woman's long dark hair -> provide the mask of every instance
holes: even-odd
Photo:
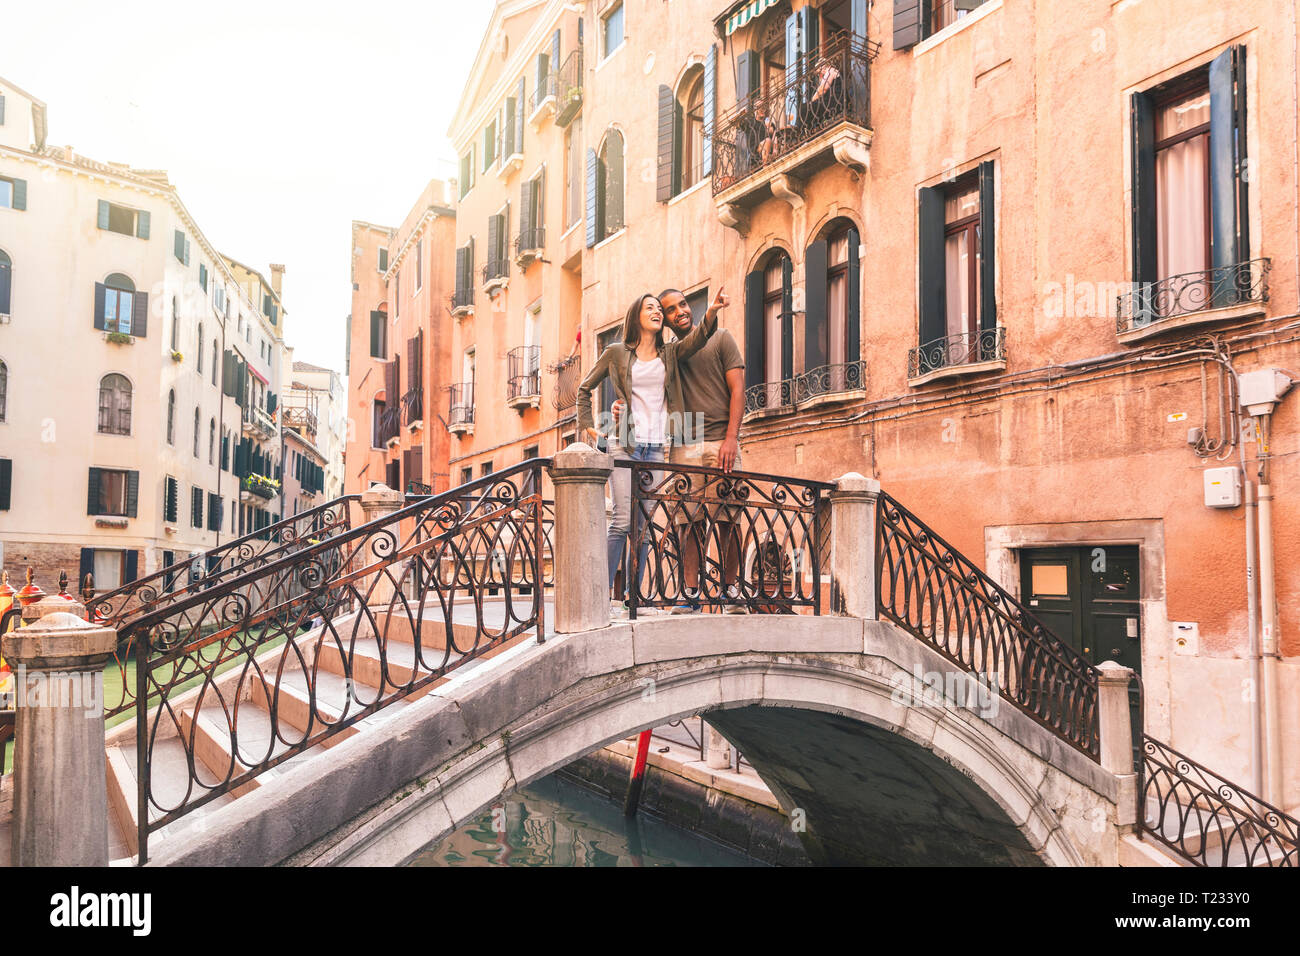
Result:
[[[629,348],[635,349],[639,343],[641,335],[639,315],[646,298],[657,298],[649,292],[638,297],[629,308],[626,314],[625,320],[623,342]],[[664,345],[662,324],[656,335],[656,348],[661,351]]]

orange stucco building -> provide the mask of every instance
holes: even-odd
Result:
[[[724,285],[733,301],[721,320],[745,350],[747,395],[741,439],[746,469],[830,479],[851,470],[870,475],[1094,660],[1117,659],[1142,673],[1147,730],[1289,808],[1300,804],[1300,528],[1296,370],[1300,368],[1295,9],[1204,0],[1058,5],[1027,0],[678,0],[674,2],[505,0],[497,4],[449,133],[461,160],[453,238],[444,242],[448,308],[429,313],[453,388],[437,396],[446,430],[427,416],[426,463],[437,460],[455,483],[561,447],[574,437],[573,390],[637,294],[677,286],[698,304]],[[1261,524],[1254,579],[1276,589],[1249,613],[1246,522],[1243,492],[1270,493],[1271,528]],[[367,374],[356,322],[386,294],[355,257],[352,382]],[[383,242],[382,233],[357,225],[353,246]],[[360,473],[349,446],[349,482]]]

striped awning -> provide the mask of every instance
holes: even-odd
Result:
[[[771,7],[777,4],[781,0],[750,0],[732,11],[726,18],[725,34],[729,36],[738,29],[744,26],[752,19],[758,16]]]

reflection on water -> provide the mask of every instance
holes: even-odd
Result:
[[[425,848],[408,862],[414,866],[757,866],[763,864],[701,837],[642,814],[630,821],[623,816],[621,805],[553,774],[509,795],[446,838]]]

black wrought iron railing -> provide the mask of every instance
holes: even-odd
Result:
[[[552,395],[553,404],[557,412],[576,407],[577,390],[581,382],[581,358],[579,354],[573,354],[548,366],[548,371],[556,377]]]
[[[405,425],[411,425],[424,419],[423,402],[424,392],[423,387],[417,385],[408,390],[402,397],[402,420]]]
[[[489,260],[482,268],[482,276],[485,283],[501,278],[507,277],[509,272],[509,260],[504,258]]]
[[[758,383],[746,388],[744,414],[773,409],[794,408],[794,379],[786,379],[779,381]]]
[[[241,479],[241,490],[253,494],[266,500],[272,499],[278,496],[280,492],[280,484],[273,479],[267,476],[255,473],[250,473]]]
[[[540,373],[541,367],[541,346],[521,346],[510,350],[508,354],[508,401],[513,402],[518,400],[540,397],[541,387]]]
[[[1268,301],[1268,276],[1271,269],[1271,258],[1260,258],[1217,268],[1172,276],[1155,282],[1138,284],[1131,290],[1117,297],[1117,333],[1124,333],[1175,318],[1203,311]]]
[[[795,410],[801,405],[817,400],[864,390],[867,369],[865,361],[859,361],[822,366],[782,381],[758,383],[746,389],[744,414],[772,409]]]
[[[449,404],[448,425],[453,426],[474,424],[474,395],[473,382],[455,384],[448,386]]]
[[[453,310],[458,310],[467,308],[473,306],[474,296],[474,291],[471,285],[470,287],[458,288],[454,291],[451,297],[451,306]]]
[[[395,402],[391,406],[387,406],[380,415],[379,423],[378,438],[380,444],[385,445],[389,442],[399,437],[401,431],[402,407],[400,402]]]
[[[536,458],[437,496],[417,498],[392,514],[344,532],[137,617],[126,625],[126,638],[136,643],[137,860],[146,863],[150,834],[278,766],[513,639],[528,636],[544,639],[542,470],[550,462]],[[182,750],[184,761],[172,759],[166,780],[152,774],[157,756]],[[490,589],[498,599],[483,600]]]
[[[639,607],[701,606],[716,610],[735,605],[754,613],[822,613],[822,582],[829,583],[829,494],[832,484],[740,471],[725,473],[716,468],[619,460],[615,465],[631,470],[631,524],[626,568],[631,619]]]
[[[557,92],[558,98],[555,122],[558,127],[566,127],[580,112],[583,100],[583,57],[581,49],[575,49],[569,55],[556,73]]]
[[[421,482],[411,480],[407,482],[406,495],[426,496],[432,494],[431,486]]]
[[[936,339],[909,350],[908,357],[908,378],[915,378],[939,369],[1006,360],[1005,330],[1001,326],[990,329],[982,329]]]
[[[536,86],[530,98],[530,112],[536,112],[539,108],[548,98],[557,97],[559,84],[558,77],[555,71],[551,70],[546,75],[543,81]]]
[[[818,52],[803,57],[787,70],[785,78],[742,100],[717,120],[713,146],[712,190],[715,195],[768,168],[828,130],[844,122],[870,129],[870,62],[878,52],[879,44],[847,33],[825,43]]]
[[[876,555],[878,612],[964,669],[989,681],[990,689],[1062,739],[1095,760],[1099,759],[1098,673],[1088,660],[1048,630],[1026,607],[895,500],[882,492],[878,497]]]
[[[516,240],[516,254],[521,255],[532,252],[536,252],[543,249],[545,245],[545,227],[535,227],[529,230],[521,231]]]
[[[1300,820],[1246,791],[1161,741],[1143,733],[1141,751],[1141,788],[1139,808],[1142,836],[1149,836],[1193,865],[1207,867],[1300,867]]]

